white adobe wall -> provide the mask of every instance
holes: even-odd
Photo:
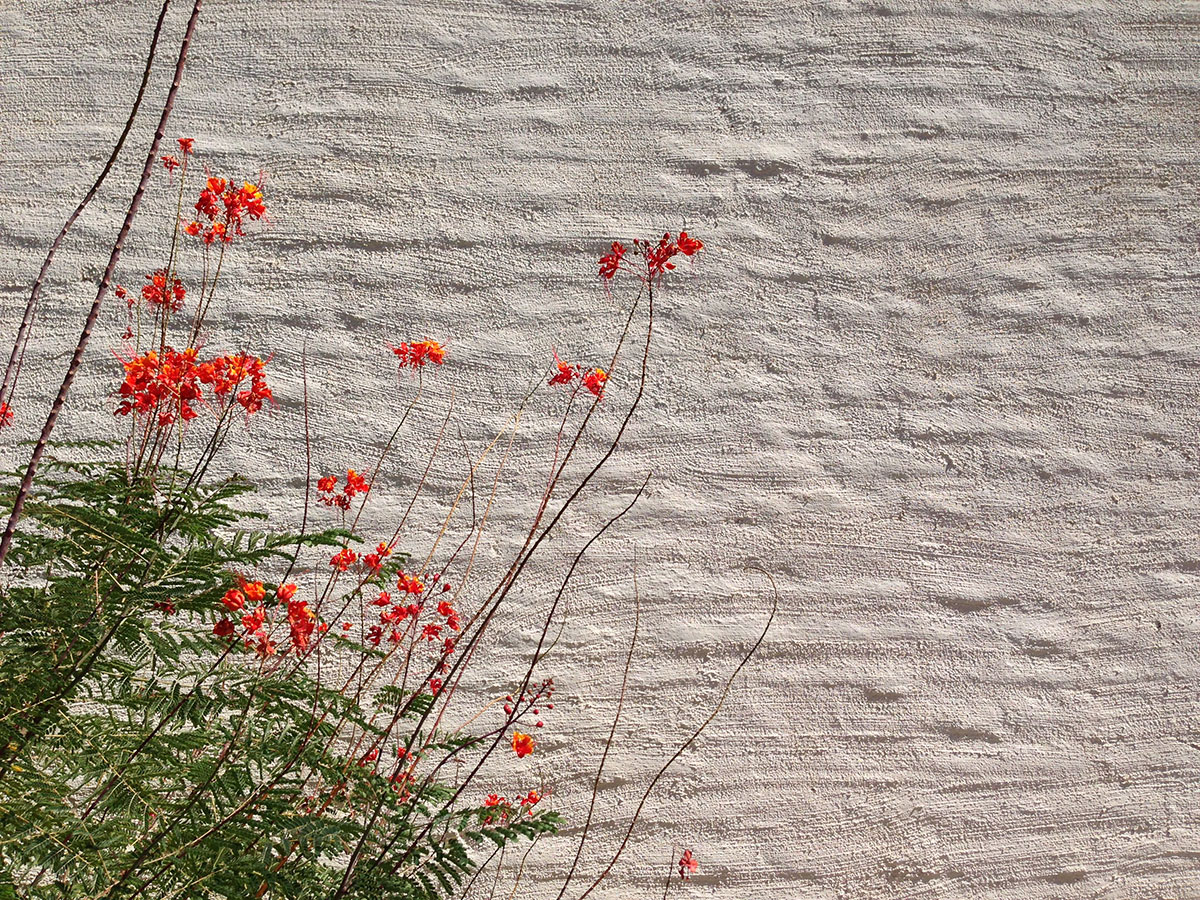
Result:
[[[578,822],[585,768],[598,754],[629,629],[635,549],[645,625],[627,733],[604,795],[603,838],[611,844],[641,782],[706,707],[763,618],[766,590],[747,562],[771,569],[783,595],[777,629],[714,726],[654,802],[603,897],[657,897],[670,848],[693,847],[703,873],[674,896],[756,898],[1200,898],[1200,687],[1197,217],[1200,9],[1185,2],[1068,3],[452,2],[261,0],[207,3],[171,132],[194,136],[205,161],[224,174],[267,173],[273,225],[234,259],[213,345],[273,351],[280,410],[239,442],[239,467],[266,482],[262,502],[284,521],[297,517],[300,347],[308,341],[319,464],[343,468],[371,455],[408,395],[393,382],[382,343],[426,334],[447,340],[454,365],[437,376],[369,528],[392,522],[452,387],[464,440],[477,449],[554,345],[580,359],[609,339],[620,310],[594,283],[594,261],[610,239],[688,227],[711,247],[662,297],[654,383],[641,423],[512,610],[502,649],[520,650],[566,554],[653,469],[649,498],[580,573],[562,652],[550,667],[563,693],[539,760]],[[7,336],[49,239],[100,166],[126,114],[158,4],[148,1],[11,0],[0,7],[0,297]],[[148,138],[144,130],[68,248],[49,288],[25,405],[59,377]],[[107,403],[121,322],[111,309],[63,428],[76,436],[112,433]],[[534,489],[550,406],[537,406],[518,450],[510,499]],[[123,280],[149,267],[168,199],[160,190],[130,244]],[[537,870],[549,881],[570,842],[560,841]],[[434,474],[445,485],[463,468],[452,453]],[[615,378],[608,428],[631,382]]]

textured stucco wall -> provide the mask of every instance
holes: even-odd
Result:
[[[452,387],[464,438],[475,448],[500,423],[552,344],[577,356],[609,337],[620,313],[595,285],[593,261],[609,239],[688,226],[711,250],[663,296],[652,395],[623,452],[538,571],[548,586],[567,552],[653,468],[649,498],[581,572],[556,674],[563,700],[539,760],[576,816],[612,703],[630,613],[635,549],[645,617],[629,726],[603,797],[606,841],[658,759],[699,718],[761,619],[767,595],[747,562],[772,569],[783,593],[778,627],[716,724],[654,802],[604,897],[656,896],[670,846],[693,846],[704,871],[681,895],[731,898],[1200,898],[1200,545],[1200,370],[1196,206],[1200,7],[1190,3],[655,3],[258,0],[207,5],[171,131],[191,135],[220,172],[267,172],[274,224],[234,262],[214,347],[237,340],[275,356],[281,410],[240,442],[241,467],[266,481],[263,504],[296,517],[300,345],[309,339],[319,463],[330,470],[370,457],[402,404],[379,345],[415,334],[447,338],[456,364],[431,389],[377,522],[390,522]],[[8,0],[0,5],[0,296],[7,335],[49,239],[105,158],[135,87],[156,3]],[[50,286],[30,384],[59,377],[148,138],[144,130],[65,253]],[[64,427],[75,435],[104,434],[120,315],[107,315]],[[512,498],[538,484],[537,445],[549,435],[549,406],[537,409],[513,465]],[[137,281],[167,207],[160,191],[130,243],[122,278]],[[528,588],[506,626],[505,647],[521,649],[546,592]],[[438,484],[461,473],[461,459],[447,458]]]

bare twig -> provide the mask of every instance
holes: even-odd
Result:
[[[757,652],[765,639],[778,609],[778,592],[768,572],[767,577],[771,582],[774,593],[771,610],[766,623],[759,637],[742,659],[727,680],[717,703],[711,714],[671,756],[663,765],[648,785],[630,821],[627,829],[614,854],[605,868],[583,894],[576,900],[584,900],[601,882],[611,871],[621,856],[638,821],[642,810],[648,798],[664,774],[719,714],[736,678]]]

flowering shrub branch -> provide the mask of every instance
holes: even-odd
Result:
[[[27,467],[2,494],[12,508],[0,560],[0,898],[438,898],[463,896],[504,849],[523,843],[527,850],[561,826],[552,786],[528,775],[555,712],[555,681],[544,673],[561,604],[582,559],[642,499],[649,475],[618,513],[581,542],[530,640],[531,651],[509,693],[477,706],[473,673],[489,634],[550,537],[616,451],[648,388],[657,293],[678,256],[694,257],[704,245],[687,234],[614,245],[599,263],[606,290],[624,272],[637,287],[606,367],[563,361],[554,350],[544,377],[505,426],[473,457],[427,548],[417,554],[406,529],[452,420],[448,409],[424,469],[392,533],[360,534],[364,508],[388,489],[380,476],[424,384],[453,362],[453,349],[424,335],[380,348],[413,396],[372,466],[313,473],[306,360],[303,364],[306,490],[303,519],[297,532],[266,531],[239,503],[254,487],[240,478],[214,479],[208,473],[235,434],[272,412],[271,360],[242,349],[209,352],[202,339],[221,277],[269,211],[261,179],[237,183],[208,173],[185,216],[189,172],[197,149],[189,137],[161,156],[158,151],[201,4],[196,0],[153,147],[70,365]],[[156,168],[175,186],[175,218],[164,267],[139,275],[140,289],[113,288],[127,315],[111,409],[121,434],[105,444],[50,443],[51,432],[81,360],[146,186]],[[540,494],[513,553],[488,582],[479,555],[520,423],[539,393],[547,394],[559,426]],[[592,828],[600,783],[622,717],[642,612],[634,576],[634,622],[616,709],[595,775],[587,814],[559,899],[574,881]],[[761,645],[765,630],[731,676],[716,708],[653,777],[610,861],[579,897],[587,897],[616,866],[652,789],[718,713],[734,679]],[[522,780],[501,789],[495,755],[507,756]],[[618,424],[597,450],[592,437],[600,415]],[[20,360],[29,325],[22,321],[11,358]],[[678,863],[681,878],[697,871],[690,850]]]

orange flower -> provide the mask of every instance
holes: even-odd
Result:
[[[364,477],[358,473],[353,468],[347,471],[346,485],[344,491],[348,497],[352,497],[359,493],[367,493],[370,488]]]
[[[398,575],[397,589],[402,593],[421,594],[425,588],[425,584],[415,576],[409,576],[401,571]]]
[[[420,342],[406,342],[396,347],[389,345],[390,349],[400,359],[400,368],[410,367],[419,368],[424,367],[428,362],[439,366],[443,364],[445,355],[445,348],[436,341],[426,339]]]
[[[607,373],[601,368],[595,368],[583,375],[583,385],[587,390],[598,398],[602,397],[608,377]]]
[[[222,602],[227,609],[231,612],[235,612],[243,608],[245,604],[245,598],[241,591],[234,589],[229,589],[222,598]]]
[[[532,753],[536,744],[531,736],[517,731],[513,732],[512,747],[518,758],[522,758]]]
[[[242,582],[242,590],[246,597],[252,602],[257,604],[262,602],[265,597],[265,590],[261,581],[254,582]]]
[[[357,554],[352,550],[348,548],[344,548],[332,557],[329,564],[341,572],[347,571],[352,564],[357,561]]]
[[[297,590],[297,586],[293,583],[288,583],[278,587],[276,594],[279,601],[286,602],[293,598]]]

